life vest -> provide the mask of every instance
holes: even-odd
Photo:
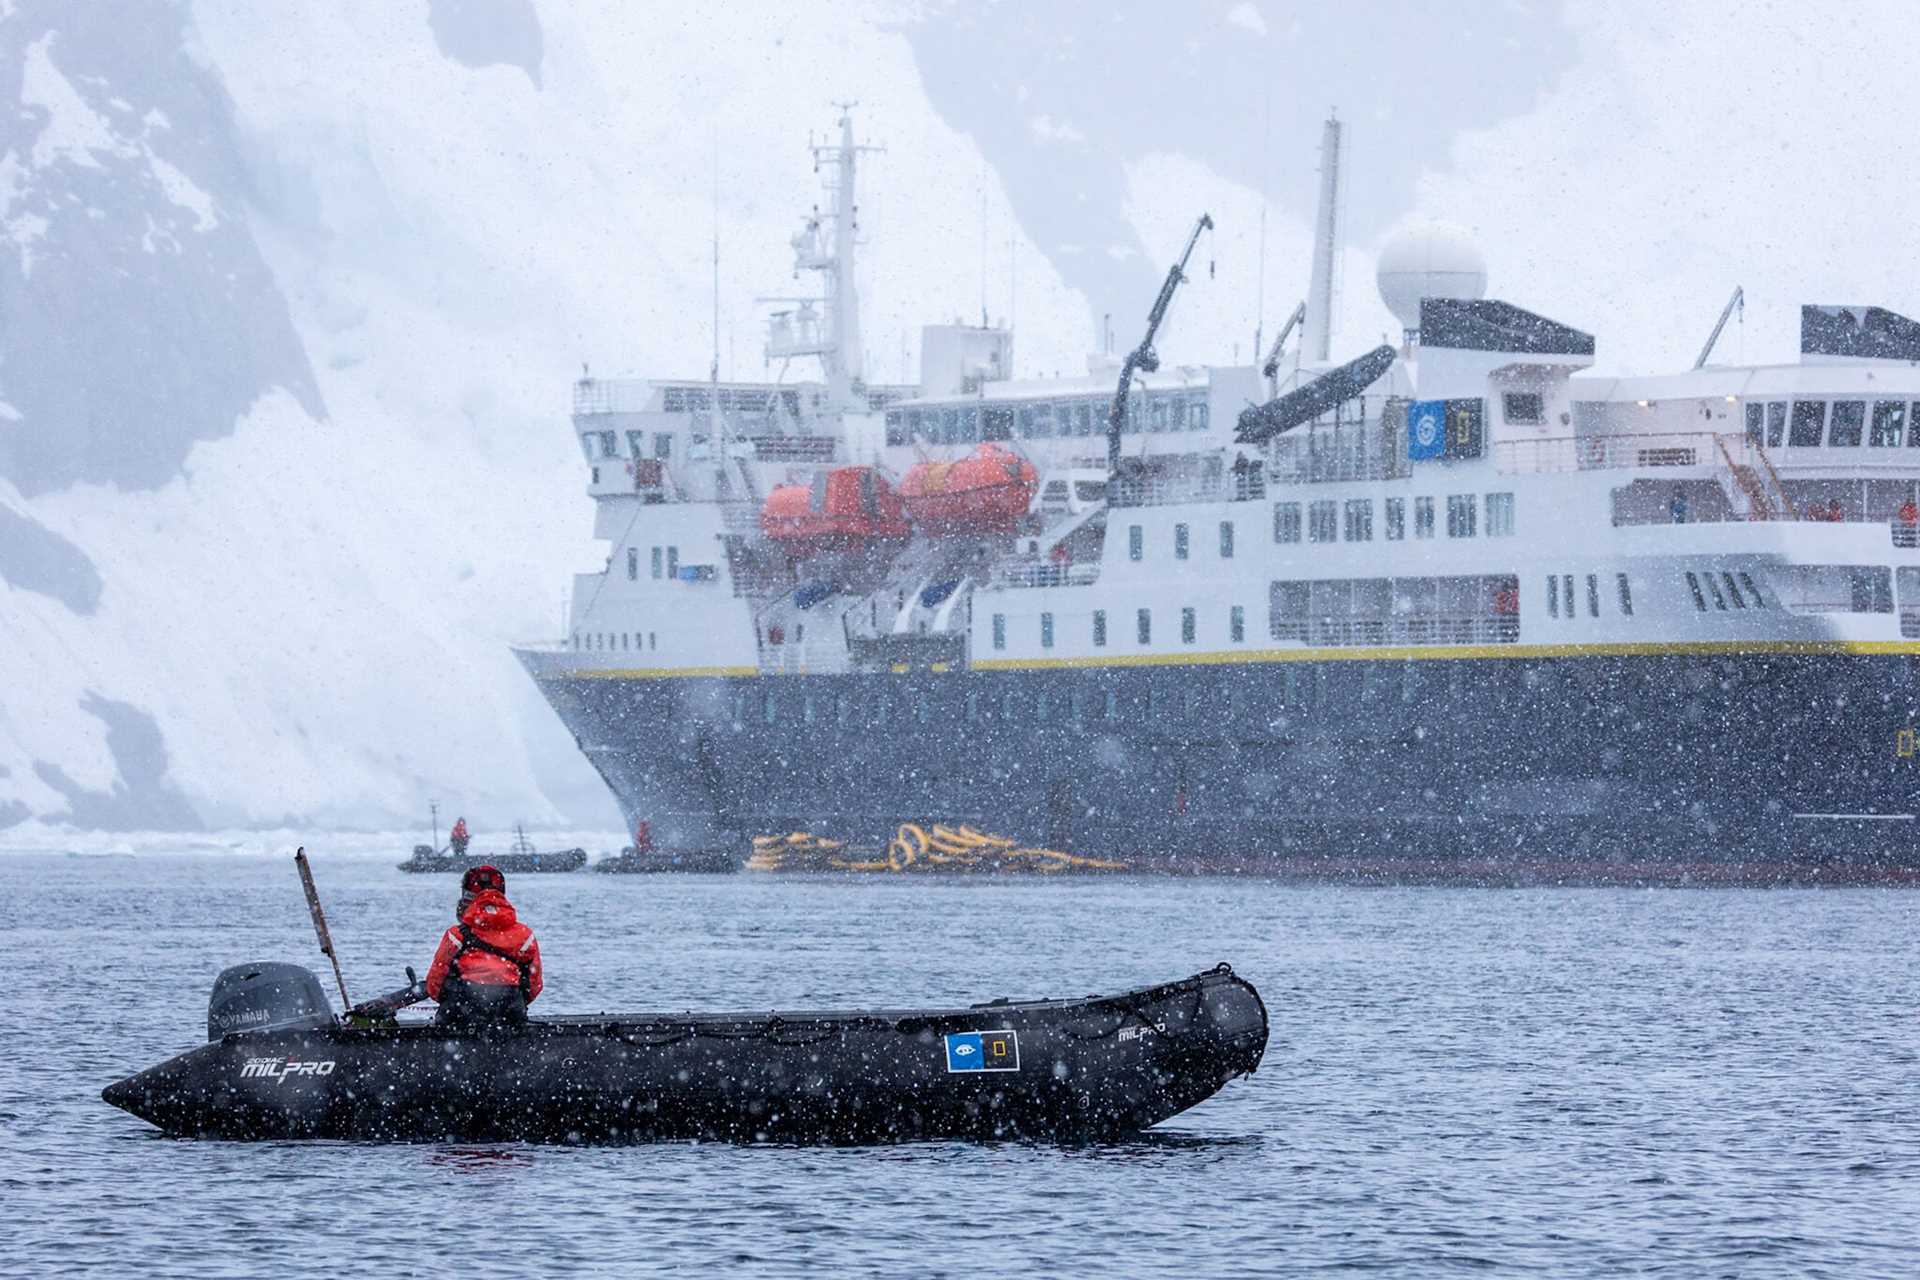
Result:
[[[463,922],[458,928],[459,940],[450,957],[448,979],[462,982],[470,982],[460,970],[461,957],[469,950],[476,950],[504,960],[513,966],[518,976],[516,983],[524,1000],[531,1000],[532,962],[509,950],[489,943],[479,937],[471,926]]]

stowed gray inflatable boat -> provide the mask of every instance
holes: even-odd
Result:
[[[260,964],[224,972],[209,1011],[209,1043],[107,1087],[103,1099],[171,1133],[225,1138],[618,1142],[689,1138],[807,1142],[863,1142],[942,1138],[1106,1139],[1143,1130],[1206,1099],[1260,1063],[1268,1033],[1267,1013],[1254,988],[1224,965],[1184,980],[1110,996],[984,1004],[944,1010],[758,1014],[610,1015],[541,1018],[478,1035],[421,1023],[335,1018],[314,975],[294,965]]]

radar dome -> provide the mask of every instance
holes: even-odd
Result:
[[[1419,329],[1421,299],[1426,298],[1480,299],[1486,294],[1487,275],[1484,257],[1465,229],[1449,224],[1423,223],[1397,230],[1382,248],[1377,265],[1377,284],[1384,303],[1406,330]]]

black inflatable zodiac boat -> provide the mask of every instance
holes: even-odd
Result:
[[[1142,1130],[1201,1102],[1260,1063],[1268,1033],[1266,1009],[1252,986],[1223,965],[1188,979],[1111,996],[986,1004],[932,1011],[576,1016],[543,1018],[481,1034],[384,1019],[336,1019],[315,976],[295,964],[256,964],[223,972],[209,1010],[209,1043],[105,1088],[103,1099],[171,1133],[223,1138],[611,1142],[681,1139],[849,1143],[941,1138],[1104,1139]]]

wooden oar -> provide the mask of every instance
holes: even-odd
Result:
[[[350,1010],[353,1006],[348,996],[339,962],[336,955],[303,845],[296,850],[295,860],[302,882],[321,950],[331,961],[342,998],[343,1010]]]

